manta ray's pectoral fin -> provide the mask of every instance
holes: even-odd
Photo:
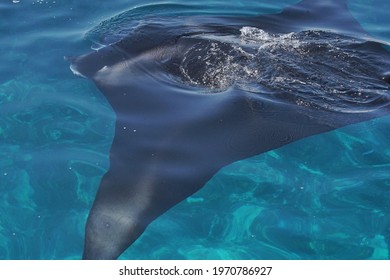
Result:
[[[198,167],[190,161],[177,160],[175,154],[162,155],[154,154],[149,156],[138,146],[140,153],[132,151],[128,155],[124,149],[121,156],[116,150],[119,145],[114,138],[114,147],[111,154],[111,165],[109,170],[103,177],[86,225],[85,240],[83,259],[115,259],[127,249],[144,231],[151,222],[166,211],[198,190],[206,183],[215,172],[214,168],[209,169]],[[131,163],[127,157],[134,158]]]
[[[299,31],[311,29],[314,30],[337,30],[337,32],[345,32],[345,34],[355,33],[353,34],[368,35],[352,15],[348,9],[348,4],[346,0],[338,0],[340,1],[328,0],[317,1],[309,0],[303,0],[294,5],[286,7],[281,13],[266,15],[262,15],[254,19],[252,25],[257,26],[262,29],[277,32],[284,33],[287,26],[290,30]]]
[[[107,172],[103,178],[93,207],[90,212],[87,222],[85,236],[85,241],[83,259],[115,259],[131,244],[139,237],[146,227],[145,219],[141,218],[142,213],[142,209],[147,208],[147,205],[142,205],[142,201],[146,199],[143,195],[136,194],[132,194],[123,189],[124,180],[111,172]]]

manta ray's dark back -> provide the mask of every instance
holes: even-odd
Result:
[[[183,34],[177,29],[164,31],[164,26],[156,25],[145,26],[138,34],[132,34],[116,43],[74,59],[71,67],[75,73],[91,79],[105,96],[117,115],[114,137],[110,153],[110,167],[102,180],[87,222],[85,237],[84,259],[115,259],[138,238],[149,224],[160,215],[198,190],[219,170],[232,162],[269,151],[306,137],[389,114],[389,87],[381,78],[381,72],[390,61],[389,53],[378,43],[357,43],[348,47],[362,50],[374,61],[380,61],[384,66],[379,69],[371,80],[379,85],[381,96],[374,100],[367,110],[345,111],[319,106],[310,106],[293,98],[289,101],[284,101],[297,93],[282,94],[276,99],[261,93],[270,91],[264,84],[256,94],[242,86],[233,85],[220,91],[207,90],[209,80],[205,79],[207,61],[198,68],[196,57],[208,58],[218,66],[219,54],[233,53],[238,49],[231,46],[229,36],[224,36],[231,31],[233,38],[243,26],[252,26],[266,31],[284,34],[306,30],[325,30],[330,33],[334,27],[345,29],[348,34],[363,34],[362,28],[347,11],[346,1],[303,1],[278,14],[244,18],[231,19],[222,27],[220,19],[201,19],[203,26],[196,26],[196,16],[183,23]],[[220,51],[211,56],[212,44],[218,45]],[[225,41],[217,42],[211,36],[221,34]],[[161,79],[171,79],[172,83],[162,87]],[[238,57],[237,61],[244,60],[250,66],[249,54],[243,58]],[[281,88],[275,79],[276,86],[272,89],[272,95]],[[316,79],[324,81],[319,72]],[[190,64],[184,61],[189,58],[193,59]],[[249,37],[247,45],[254,44]],[[152,41],[141,41],[147,37]],[[348,77],[352,80],[360,77]]]

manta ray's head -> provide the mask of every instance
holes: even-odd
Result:
[[[102,69],[110,66],[116,63],[125,59],[121,54],[121,53],[116,50],[113,47],[110,46],[103,48],[91,53],[77,57],[69,59],[71,63],[70,68],[73,73],[80,76],[87,78],[91,78],[98,72]]]

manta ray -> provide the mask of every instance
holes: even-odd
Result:
[[[304,138],[390,114],[390,94],[388,68],[390,64],[390,55],[381,43],[370,38],[349,12],[346,1],[319,1],[307,0],[288,7],[279,13],[254,16],[205,16],[187,15],[153,20],[151,16],[120,39],[90,53],[72,59],[71,68],[74,73],[91,80],[104,95],[116,114],[115,133],[110,152],[110,167],[102,179],[86,224],[83,259],[116,259],[141,235],[150,223],[171,208],[199,190],[223,167],[239,160],[264,153]]]

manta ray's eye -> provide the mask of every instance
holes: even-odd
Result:
[[[390,71],[385,73],[384,73],[382,77],[382,80],[385,82],[390,84]]]

